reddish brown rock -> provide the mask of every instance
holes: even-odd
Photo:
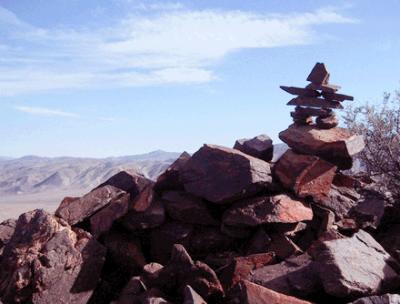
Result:
[[[141,280],[148,286],[153,286],[158,278],[160,272],[163,268],[163,265],[156,263],[152,262],[154,263],[150,263],[143,266],[143,272],[142,270]]]
[[[274,252],[276,256],[279,260],[283,260],[291,256],[295,255],[299,255],[304,252],[289,238],[289,237],[282,233],[270,233],[269,235],[271,239],[271,241],[268,247],[268,251],[273,252]]]
[[[275,255],[272,253],[262,253],[246,256],[233,258],[230,264],[224,268],[220,276],[222,285],[226,291],[232,288],[242,280],[247,279],[250,273],[256,269],[263,267],[270,264],[274,263],[275,259]]]
[[[294,199],[284,194],[279,194],[281,195],[256,197],[249,199],[245,199],[234,204],[223,213],[223,223],[227,225],[238,226],[257,226],[268,223],[293,223],[312,219],[313,215],[312,209],[305,203]]]
[[[165,210],[163,204],[161,200],[156,194],[153,189],[152,185],[145,188],[136,198],[129,207],[128,213],[122,217],[119,221],[125,228],[132,232],[158,227],[158,226],[162,225],[165,220]]]
[[[315,126],[299,126],[291,125],[289,128],[279,134],[280,139],[287,144],[294,150],[300,153],[314,155],[316,155],[336,165],[341,169],[348,169],[352,167],[352,157],[364,149],[364,142],[362,136],[352,135],[349,130],[341,128],[334,128],[326,130],[319,129]]]
[[[328,92],[322,92],[322,96],[327,99],[341,102],[345,100],[354,100],[354,97],[352,96],[341,94],[334,93]]]
[[[127,213],[130,201],[131,194],[125,192],[115,199],[110,202],[110,204],[96,213],[90,218],[90,222],[91,232],[93,235],[98,236],[105,232],[109,231],[113,225],[114,221],[118,219]]]
[[[168,190],[183,190],[183,184],[180,176],[180,172],[183,167],[190,158],[191,156],[187,152],[183,152],[175,162],[171,164],[169,168],[162,174],[158,178],[156,183],[154,187],[155,191],[160,192]]]
[[[95,189],[82,197],[77,199],[73,199],[69,198],[62,201],[62,202],[55,212],[55,215],[62,218],[67,221],[70,225],[74,225],[78,223],[82,222],[87,219],[95,213],[109,204],[113,201],[121,197],[125,192],[113,186],[108,185],[100,188]]]
[[[192,157],[185,165],[182,171],[182,176],[185,188],[187,192],[215,203],[227,203],[243,197],[251,195],[264,190],[268,188],[272,182],[270,166],[269,163],[245,154],[237,150],[219,146],[211,145],[205,145],[199,150]]]
[[[310,196],[315,199],[317,198],[324,197],[329,193],[336,170],[336,166],[315,156],[299,154],[289,149],[283,155],[276,164],[274,173],[281,183],[285,188],[294,192],[297,196],[302,198]]]
[[[328,84],[330,75],[324,63],[316,63],[309,75],[308,74],[307,81],[313,82],[311,83],[315,84],[319,84],[317,85],[324,84]]]
[[[131,199],[134,199],[139,193],[143,191],[145,187],[152,183],[150,180],[139,174],[135,172],[129,171],[121,171],[115,175],[110,178],[105,182],[96,188],[100,188],[109,185],[127,192],[131,195]]]
[[[179,221],[193,224],[210,225],[219,225],[219,223],[211,214],[207,207],[206,203],[201,199],[182,191],[168,191],[163,193],[162,198],[165,202],[165,207],[170,217],[174,219]]]
[[[293,95],[297,95],[309,97],[318,97],[321,95],[318,91],[310,89],[304,88],[294,87],[284,86],[280,86],[281,89]]]
[[[311,302],[305,301],[291,296],[285,295],[264,287],[247,281],[241,281],[238,285],[235,291],[230,295],[229,299],[229,303],[254,304],[311,304]]]
[[[5,247],[0,265],[0,291],[1,299],[6,303],[87,303],[96,285],[99,278],[106,250],[87,233],[80,229],[73,230],[64,222],[42,210],[35,210],[22,214],[18,219],[13,236]]]
[[[1,250],[9,241],[14,233],[17,221],[14,219],[9,219],[0,223],[0,256],[1,254]]]
[[[233,148],[251,156],[261,159],[268,162],[272,160],[273,154],[273,146],[271,138],[264,134],[263,134],[250,139],[240,139],[236,141]]]
[[[332,114],[326,117],[317,117],[316,122],[316,126],[321,129],[330,129],[334,128],[338,126],[339,122],[336,116],[337,115]]]
[[[171,258],[169,262],[159,273],[156,285],[163,291],[169,294],[177,292],[181,295],[186,285],[189,285],[201,296],[208,301],[213,302],[221,299],[224,294],[223,288],[214,271],[210,267],[203,263],[198,261],[193,261],[182,245],[174,245],[171,255]]]
[[[335,108],[339,109],[343,109],[343,107],[340,103],[340,102],[335,101],[331,101],[324,99],[320,98],[306,97],[297,97],[290,100],[287,104],[287,105],[298,106],[310,107],[325,108],[335,109]]]
[[[207,303],[191,286],[187,285],[184,289],[183,304],[207,304]]]

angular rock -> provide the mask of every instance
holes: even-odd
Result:
[[[15,232],[5,247],[0,265],[0,291],[1,299],[6,303],[87,303],[97,283],[105,257],[105,249],[87,233],[80,229],[73,230],[64,222],[42,210],[35,210],[22,214],[19,218],[16,225]]]
[[[1,248],[3,248],[9,241],[13,235],[14,233],[17,221],[14,219],[8,219],[0,223],[0,256],[1,254]]]
[[[380,244],[375,241],[369,234],[361,230],[350,238],[345,238],[322,242],[318,249],[312,252],[319,270],[319,276],[324,287],[325,292],[333,296],[341,298],[351,298],[369,295],[389,291],[400,286],[398,275],[392,265],[398,270],[398,265],[383,248]]]
[[[280,86],[281,89],[293,95],[297,95],[309,97],[318,97],[321,95],[318,91],[310,89],[304,88],[294,87],[284,86]]]
[[[224,294],[221,284],[215,273],[210,267],[203,263],[198,261],[194,262],[186,251],[182,245],[174,245],[169,263],[160,271],[156,285],[163,291],[169,294],[177,292],[181,295],[186,285],[190,285],[196,292],[206,300],[211,302],[220,300]]]
[[[285,295],[264,287],[247,281],[241,281],[236,288],[229,297],[229,303],[254,304],[311,304],[311,302],[305,301],[291,296]]]
[[[326,117],[332,114],[333,113],[331,109],[319,108],[306,108],[298,106],[298,107],[295,108],[295,113],[296,115],[305,117],[312,116],[317,116]]]
[[[263,253],[267,252],[270,244],[272,240],[263,228],[259,228],[249,241],[247,245],[246,253],[249,255],[252,254]]]
[[[182,190],[184,189],[182,181],[181,182],[180,172],[183,167],[190,158],[191,156],[187,152],[183,152],[175,162],[171,164],[167,170],[162,174],[158,178],[156,183],[154,187],[155,191],[160,192],[167,190]]]
[[[269,223],[293,223],[312,219],[313,215],[312,209],[305,203],[294,199],[284,194],[279,194],[281,195],[256,197],[249,199],[245,199],[234,204],[223,213],[223,223],[227,225],[236,226],[248,226],[253,227]]]
[[[222,271],[220,277],[224,290],[228,290],[232,288],[242,280],[247,279],[251,272],[257,269],[273,263],[275,262],[275,254],[271,253],[263,253],[240,257],[234,257],[230,264],[225,267]]]
[[[337,115],[332,114],[327,117],[317,117],[316,122],[316,126],[321,129],[330,129],[334,128],[338,126],[339,122],[336,116]]]
[[[146,291],[146,287],[139,277],[132,277],[130,280],[120,293],[118,300],[116,304],[140,304],[139,296]]]
[[[287,260],[278,264],[266,266],[255,270],[249,275],[248,280],[252,282],[286,295],[291,295],[299,297],[308,297],[321,292],[322,286],[318,274],[316,266],[308,254],[305,254],[288,259]]]
[[[272,233],[270,234],[271,240],[271,242],[268,247],[268,251],[274,252],[276,256],[279,260],[283,260],[293,255],[299,255],[303,252],[302,251],[290,238],[282,233]]]
[[[206,203],[201,199],[182,191],[168,191],[163,193],[162,198],[165,202],[164,205],[170,217],[176,220],[192,224],[209,225],[219,225],[219,223],[211,214],[207,207]]]
[[[207,303],[191,286],[187,285],[186,285],[184,289],[183,295],[183,304],[207,304]]]
[[[328,84],[330,75],[326,68],[325,64],[321,63],[316,63],[309,75],[308,74],[307,81],[313,82],[311,83],[315,84],[319,84],[317,85],[324,84]]]
[[[314,107],[318,108],[343,109],[343,107],[340,103],[340,102],[335,101],[331,101],[324,99],[320,98],[306,97],[296,97],[291,100],[286,104],[288,105],[297,106]]]
[[[128,193],[124,193],[116,198],[110,202],[110,204],[93,215],[90,219],[90,224],[91,230],[90,230],[93,235],[98,236],[105,232],[109,231],[113,225],[114,221],[120,218],[128,212],[130,200],[131,195]]]
[[[143,191],[145,187],[146,187],[152,183],[150,180],[139,174],[135,172],[129,171],[121,171],[96,188],[101,188],[105,186],[109,185],[127,192],[131,195],[131,199],[134,199],[137,195]]]
[[[273,154],[273,146],[272,139],[268,136],[263,134],[250,139],[240,139],[236,141],[233,148],[251,156],[261,159],[268,162],[272,160]]]
[[[146,260],[143,254],[141,246],[140,240],[130,234],[121,231],[115,230],[111,230],[104,238],[104,244],[107,249],[108,254],[113,261],[114,265],[116,265],[125,272],[126,272],[132,275],[136,272],[140,271],[145,264],[146,264]]]
[[[315,126],[299,126],[291,125],[289,128],[279,134],[279,138],[297,152],[305,154],[316,155],[336,165],[341,169],[350,169],[352,166],[352,157],[364,149],[364,142],[362,136],[356,135],[352,135],[349,130],[341,128],[334,128],[326,130],[319,129]]]
[[[252,228],[250,227],[244,227],[227,225],[223,223],[222,223],[220,227],[221,232],[226,235],[233,238],[240,239],[245,239],[251,236],[252,232]]]
[[[163,265],[156,263],[151,263],[147,264],[143,267],[143,271],[141,276],[141,280],[148,286],[153,286],[158,278],[160,272],[163,268]]]
[[[400,295],[396,294],[387,294],[379,296],[374,296],[361,298],[349,304],[400,304]]]
[[[321,84],[319,85],[317,84],[312,83],[306,86],[307,89],[315,90],[318,90],[322,92],[323,93],[327,92],[328,93],[334,93],[338,91],[341,87],[337,85],[331,84]]]
[[[153,228],[160,226],[165,220],[165,210],[163,204],[161,200],[155,193],[153,189],[152,184],[143,190],[130,205],[128,213],[122,217],[119,221],[125,228],[132,232]]]
[[[385,197],[381,193],[374,191],[366,191],[364,190],[360,199],[355,207],[351,210],[350,214],[353,219],[355,219],[359,227],[363,228],[370,227],[374,229],[377,229],[384,215],[386,206],[388,205]]]
[[[182,171],[182,178],[184,182],[184,187],[187,192],[215,203],[228,203],[240,198],[252,195],[268,188],[272,182],[270,166],[269,163],[245,154],[237,150],[219,146],[211,145],[205,145],[199,150],[192,157],[185,165]]]
[[[276,176],[285,188],[294,192],[297,196],[302,198],[309,197],[316,199],[322,197],[326,197],[330,190],[337,167],[330,163],[315,156],[299,154],[289,149],[283,155],[275,165],[274,172]]]
[[[345,100],[350,100],[350,101],[354,100],[354,97],[352,96],[341,94],[334,93],[328,92],[322,92],[322,96],[327,99],[341,102]]]
[[[78,223],[82,222],[87,219],[95,213],[109,204],[114,200],[119,199],[125,192],[115,187],[108,185],[101,187],[96,189],[92,191],[80,198],[71,200],[72,199],[67,199],[62,201],[62,202],[55,212],[55,215],[67,221],[69,225],[74,225]]]

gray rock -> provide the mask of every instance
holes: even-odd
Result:
[[[367,232],[361,230],[350,238],[345,238],[327,241],[322,242],[318,248],[312,252],[319,269],[319,276],[326,292],[334,297],[347,298],[365,296],[392,290],[392,289],[400,286],[397,273],[392,266],[398,267],[397,263],[393,260],[380,244],[375,241]]]

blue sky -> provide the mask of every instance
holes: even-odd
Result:
[[[343,93],[354,95],[357,103],[381,101],[383,92],[398,89],[400,78],[400,17],[400,2],[395,0],[379,1],[365,0],[343,1],[254,0],[250,1],[218,0],[168,2],[124,0],[0,0],[0,155],[17,157],[23,155],[104,157],[142,153],[157,149],[195,152],[204,142],[232,146],[236,139],[266,133],[278,143],[278,133],[290,124],[290,107],[285,105],[291,96],[279,89],[279,85],[306,85],[305,79],[315,62],[324,62],[331,73],[331,83],[341,84]]]

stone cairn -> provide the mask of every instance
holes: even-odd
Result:
[[[296,87],[281,86],[281,89],[293,95],[298,95],[286,104],[296,106],[295,111],[290,113],[295,124],[302,125],[309,125],[313,123],[312,117],[316,117],[316,124],[318,128],[325,129],[335,128],[339,124],[336,116],[332,109],[342,109],[341,101],[349,100],[353,100],[352,96],[336,93],[340,87],[340,86],[329,84],[329,79],[330,75],[323,63],[317,63],[307,78],[311,83],[304,88]]]
[[[329,75],[323,64],[317,64],[308,78],[312,83],[305,88],[282,87],[287,92],[299,95],[288,104],[298,106],[293,114],[295,123],[278,135],[290,147],[279,159],[270,138],[265,135],[236,141],[234,148],[206,144],[192,155],[184,152],[155,182],[134,172],[122,171],[81,197],[66,197],[53,214],[39,209],[22,214],[17,221],[12,219],[0,223],[0,303],[149,304],[204,304],[208,303],[259,304],[400,303],[400,281],[399,226],[390,226],[382,220],[388,213],[384,197],[375,192],[361,191],[356,179],[339,172],[352,166],[352,157],[364,147],[362,138],[338,127],[331,108],[340,108],[340,102],[352,98],[335,93],[337,87],[328,84]],[[317,124],[310,123],[312,116],[317,116]]]

